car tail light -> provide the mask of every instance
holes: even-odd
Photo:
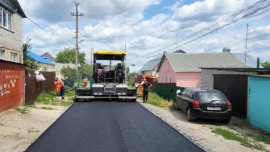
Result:
[[[200,108],[200,101],[196,100],[193,100],[193,108]]]
[[[230,101],[228,99],[227,104],[227,109],[232,109],[232,105]]]

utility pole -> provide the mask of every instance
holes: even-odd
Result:
[[[249,24],[245,25],[247,26],[246,37],[245,51],[245,63],[246,65],[247,55],[247,49],[248,45],[247,47],[248,43],[247,41],[248,39],[248,34]]]
[[[93,52],[92,43],[91,46],[91,67],[93,64]]]
[[[84,14],[83,13],[79,13],[78,10],[79,2],[75,2],[76,9],[76,13],[72,12],[71,14],[72,16],[76,16],[76,50],[75,54],[76,62],[76,68],[78,72],[78,56],[79,48],[79,44],[78,37],[79,39],[78,34],[78,24],[79,16],[83,16]]]

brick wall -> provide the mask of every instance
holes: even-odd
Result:
[[[0,26],[0,48],[1,50],[5,50],[5,60],[10,61],[10,52],[18,53],[18,63],[23,63],[23,59],[22,44],[23,46],[22,37],[22,17],[19,15],[15,13],[14,13],[12,17],[12,30],[8,30]]]
[[[252,72],[236,71],[231,70],[217,69],[206,69],[202,68],[201,71],[201,88],[208,89],[208,88],[212,89],[214,86],[214,81],[213,74],[242,74],[251,75],[255,75],[258,73],[256,72]]]

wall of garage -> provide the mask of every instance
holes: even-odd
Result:
[[[268,132],[270,132],[270,113],[269,109],[270,105],[270,77],[254,76],[250,76],[249,79],[249,94],[248,113],[248,117],[249,121],[252,125]]]
[[[20,105],[24,104],[25,101],[24,96],[25,98],[24,90],[25,80],[24,82],[25,74],[25,70],[23,65],[21,64],[0,60],[0,112],[14,107]]]

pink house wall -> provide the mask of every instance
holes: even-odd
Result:
[[[178,72],[177,75],[176,85],[180,87],[196,88],[200,88],[201,86],[201,72]]]
[[[176,74],[168,61],[167,58],[165,58],[158,72],[158,83],[176,83]]]
[[[167,58],[165,58],[158,72],[158,83],[176,83],[176,86],[183,87],[196,88],[201,87],[201,72],[177,72],[179,73],[174,72],[173,68],[172,67],[168,61]]]

